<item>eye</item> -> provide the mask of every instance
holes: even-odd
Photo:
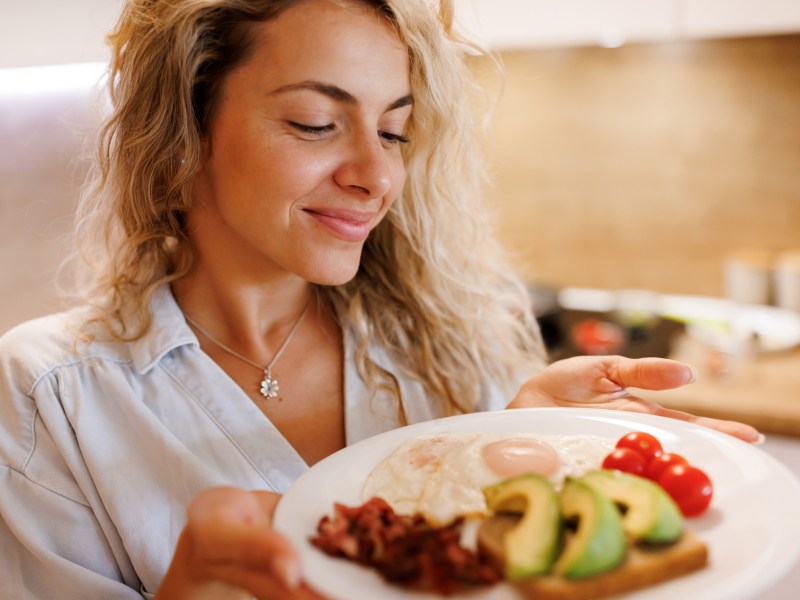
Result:
[[[303,133],[313,136],[321,137],[335,130],[335,125],[333,123],[321,126],[313,126],[290,121],[287,123],[293,128]]]
[[[409,138],[405,136],[385,131],[379,131],[379,136],[386,142],[391,145],[397,144],[398,143],[405,144],[409,142]]]

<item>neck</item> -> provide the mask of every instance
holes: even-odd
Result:
[[[206,270],[198,269],[191,275],[173,284],[173,291],[182,311],[224,343],[260,362],[269,360],[308,304],[312,302],[310,312],[314,310],[314,295],[312,285],[293,275],[288,275],[266,283],[252,284],[244,281],[229,272],[224,279],[211,276]]]

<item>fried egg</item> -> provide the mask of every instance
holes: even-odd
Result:
[[[597,468],[614,445],[614,440],[592,436],[537,435],[528,433],[498,434],[467,432],[452,432],[411,438],[402,444],[370,473],[362,490],[362,499],[380,496],[399,514],[421,513],[432,525],[445,525],[459,516],[480,517],[488,514],[482,488],[512,476],[532,472],[546,476],[559,490],[566,476],[580,476],[590,469]]]

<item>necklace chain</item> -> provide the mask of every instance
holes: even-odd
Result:
[[[222,349],[232,355],[264,372],[264,377],[261,383],[260,393],[267,398],[274,398],[278,396],[279,386],[278,381],[271,376],[271,370],[285,350],[299,328],[310,306],[310,301],[305,307],[282,344],[276,352],[271,361],[265,367],[229,347],[217,339],[188,315],[184,314],[186,321],[192,325],[203,334],[211,341]]]

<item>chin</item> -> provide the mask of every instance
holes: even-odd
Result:
[[[351,281],[357,275],[360,264],[361,254],[360,249],[354,257],[353,253],[331,253],[317,259],[307,265],[299,274],[310,283],[326,286],[336,286],[343,285]]]

